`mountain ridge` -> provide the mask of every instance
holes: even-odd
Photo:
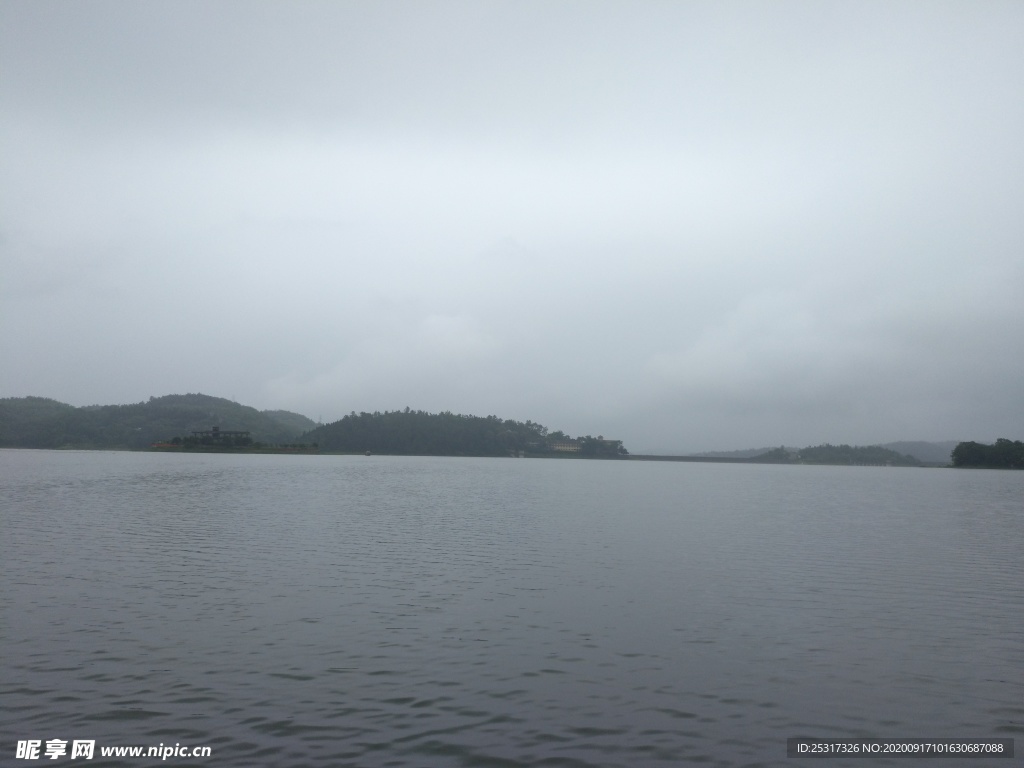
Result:
[[[54,448],[145,449],[153,443],[176,436],[186,436],[192,431],[207,430],[216,425],[251,432],[254,440],[271,444],[318,438],[317,431],[326,427],[301,414],[285,410],[259,410],[228,399],[199,393],[187,393],[150,397],[148,401],[123,405],[101,405],[75,406],[50,398],[36,396],[0,398],[0,448]],[[866,446],[887,449],[933,465],[948,465],[958,441],[897,441]],[[734,459],[751,459],[780,449],[775,447],[694,453],[689,456]],[[797,452],[803,449],[784,445],[783,450]],[[330,444],[336,441],[331,436],[325,442]],[[347,443],[339,439],[338,448]]]

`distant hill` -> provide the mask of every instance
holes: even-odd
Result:
[[[315,422],[302,415],[284,411],[261,411],[226,399],[200,394],[184,394],[151,398],[146,402],[124,405],[100,405],[77,407],[46,398],[32,397],[0,399],[0,447],[42,448],[143,449],[155,442],[218,426],[225,429],[251,431],[253,440],[268,443],[292,442],[304,432],[316,427]]]
[[[949,465],[951,452],[958,445],[957,441],[932,442],[916,441],[903,441],[859,448],[875,447],[892,451],[899,455],[912,457],[925,464]],[[778,447],[770,448],[748,449],[730,451],[706,452],[692,455],[696,456],[735,459],[760,457],[768,453],[779,451]],[[797,454],[802,450],[791,446],[783,446],[784,450],[792,454]]]
[[[779,463],[870,466],[921,466],[922,462],[917,458],[878,446],[857,446],[825,444],[803,448],[797,451],[784,448],[778,448],[748,460],[758,463]]]

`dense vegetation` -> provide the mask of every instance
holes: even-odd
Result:
[[[220,425],[227,429],[251,432],[253,440],[268,443],[292,442],[302,432],[314,428],[316,423],[304,416],[282,411],[260,411],[225,399],[199,394],[165,396],[134,404],[76,407],[46,398],[34,397],[0,399],[0,447],[41,448],[140,449],[159,441]]]
[[[973,441],[959,443],[953,451],[951,455],[953,466],[959,467],[1012,469],[1024,469],[1024,442],[1000,438],[992,445],[981,444]]]
[[[303,437],[304,442],[317,443],[322,451],[381,453],[386,454],[472,456],[506,456],[514,453],[558,455],[552,449],[552,444],[560,442],[575,442],[579,447],[579,454],[565,454],[609,458],[625,455],[626,451],[618,441],[608,441],[588,435],[573,441],[560,431],[550,434],[545,426],[529,421],[503,420],[496,416],[482,417],[445,412],[437,414],[407,409],[400,411],[350,414],[338,421],[315,429]]]
[[[917,458],[877,446],[857,446],[825,444],[796,450],[778,448],[750,459],[754,463],[787,463],[833,465],[884,466],[921,466],[922,462]]]

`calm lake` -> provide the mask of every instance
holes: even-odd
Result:
[[[815,765],[786,758],[786,738],[1016,737],[1017,760],[945,759],[942,765],[1018,765],[1024,738],[1024,472],[550,460],[4,451],[0,451],[2,706],[3,764],[255,766],[664,766],[698,762],[710,766]],[[17,740],[96,740],[94,760],[14,761]],[[101,758],[100,745],[209,745],[212,757],[169,760]],[[903,759],[831,760],[829,766],[907,765]]]

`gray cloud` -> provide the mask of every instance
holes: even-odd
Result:
[[[352,411],[410,406],[529,418],[572,432],[615,434],[636,450],[674,451],[830,441],[1020,437],[1024,429],[1023,301],[1024,101],[1024,11],[1018,3],[836,4],[786,2],[756,6],[709,3],[139,3],[7,1],[0,8],[0,130],[6,151],[0,166],[0,248],[2,312],[0,395],[43,394],[77,404],[135,401],[163,393],[196,390],[333,419]]]

